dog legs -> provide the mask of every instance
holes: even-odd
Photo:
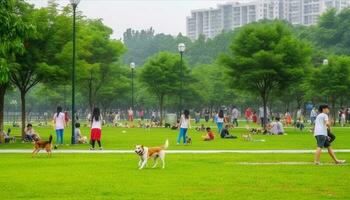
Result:
[[[140,167],[142,163],[142,159],[140,159],[138,165],[138,167]]]
[[[165,167],[165,152],[163,151],[161,151],[159,157],[162,162],[162,169],[166,168]]]
[[[154,159],[154,164],[152,168],[155,168],[158,164],[158,160],[156,156]]]
[[[35,153],[36,153],[37,149],[34,149],[32,153],[32,157],[34,157]]]
[[[145,161],[144,159],[140,167],[139,168],[140,170],[144,168],[147,162],[146,158]]]
[[[34,155],[38,154],[40,150],[41,149],[34,149],[34,151],[32,153],[32,157],[34,157]]]
[[[51,149],[46,149],[46,151],[48,155],[48,157],[51,157]]]

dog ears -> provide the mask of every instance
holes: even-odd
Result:
[[[141,146],[142,150],[144,147],[142,144]]]

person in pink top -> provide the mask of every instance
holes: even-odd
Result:
[[[252,119],[252,111],[250,107],[248,107],[245,112],[245,117],[248,124]]]
[[[130,107],[128,111],[128,121],[133,122],[134,114],[132,108]]]
[[[139,112],[139,116],[142,121],[144,118],[144,112],[142,108]]]

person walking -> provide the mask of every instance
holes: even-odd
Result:
[[[179,135],[177,140],[177,144],[180,144],[181,138],[183,138],[183,143],[186,144],[186,136],[187,130],[191,127],[190,122],[190,115],[189,110],[184,110],[184,114],[182,116],[181,114],[180,123],[180,130]]]
[[[90,120],[91,124],[91,129],[90,136],[91,146],[90,150],[95,150],[95,142],[97,141],[100,150],[102,150],[103,149],[101,145],[102,121],[103,121],[102,117],[100,113],[100,109],[98,108],[94,108],[93,113]]]
[[[336,164],[342,164],[346,162],[345,160],[339,160],[337,159],[333,150],[331,146],[331,142],[329,137],[328,136],[328,130],[330,133],[330,123],[328,115],[330,111],[328,105],[320,105],[319,108],[319,113],[316,118],[315,122],[314,133],[317,143],[317,148],[315,154],[315,158],[314,163],[317,165],[321,164],[320,163],[320,156],[322,152],[322,148],[327,148],[329,154]]]
[[[237,107],[234,106],[232,110],[232,123],[236,126],[234,127],[238,127],[238,123],[239,111],[237,108]]]
[[[133,122],[134,117],[134,113],[132,108],[130,107],[128,111],[128,120],[129,122]]]
[[[224,115],[223,110],[220,110],[218,114],[217,115],[216,121],[218,130],[218,132],[220,135],[223,127],[224,119]]]
[[[249,124],[249,123],[252,119],[252,109],[249,107],[248,107],[245,112],[245,116],[247,124]]]
[[[58,144],[59,145],[63,145],[63,139],[65,124],[66,124],[65,119],[65,115],[62,111],[62,107],[60,106],[57,107],[57,112],[54,114],[53,119],[55,129],[56,133],[56,144],[54,148],[57,149]]]
[[[210,117],[210,114],[208,110],[205,110],[204,115],[205,121],[208,122]]]

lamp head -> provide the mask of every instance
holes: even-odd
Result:
[[[179,45],[178,43],[178,50],[181,54],[182,53],[185,51],[186,47],[184,43],[180,43]]]
[[[133,69],[135,69],[136,65],[134,62],[131,62],[130,64],[130,68]]]
[[[70,2],[73,6],[77,6],[79,4],[80,0],[69,0]]]

